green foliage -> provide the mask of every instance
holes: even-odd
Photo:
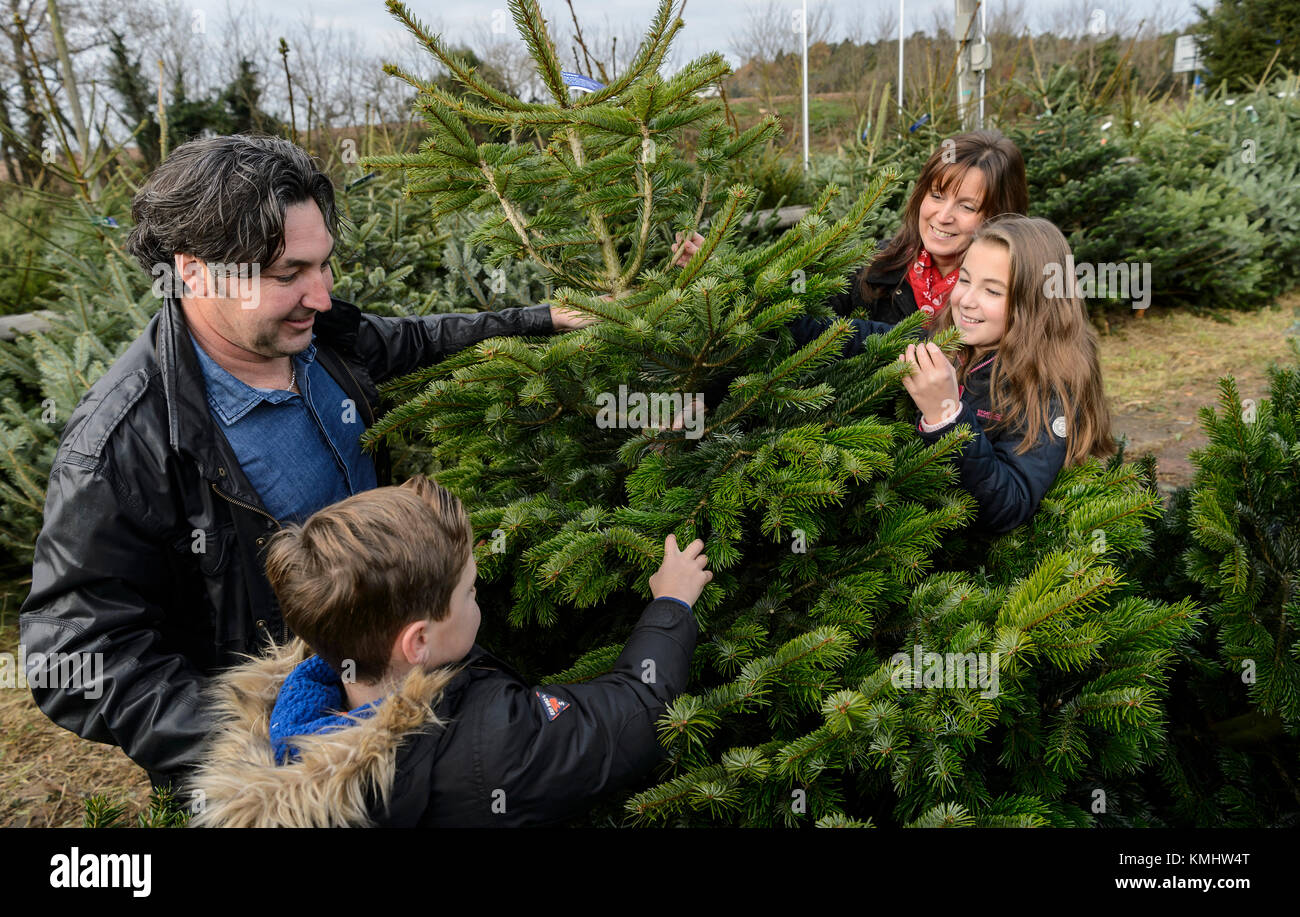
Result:
[[[1207,164],[1225,154],[1224,144],[1212,136],[1190,138],[1191,130],[1152,130],[1143,137],[1128,137],[1109,117],[1092,114],[1079,107],[1066,107],[1010,134],[1023,153],[1028,169],[1031,214],[1052,220],[1068,238],[1077,264],[1150,264],[1150,305],[1157,308],[1180,306],[1197,310],[1258,306],[1267,301],[1269,292],[1264,283],[1267,240],[1248,197]],[[1109,298],[1090,301],[1101,308],[1132,309],[1135,296],[1124,298],[1111,292]],[[1113,123],[1107,132],[1100,129],[1106,119]],[[1189,156],[1177,158],[1180,149]]]
[[[872,249],[866,235],[894,173],[876,174],[836,213],[838,189],[827,187],[798,226],[775,238],[741,240],[738,226],[757,194],[736,185],[697,198],[710,230],[698,254],[682,270],[626,269],[625,255],[638,258],[639,214],[570,183],[571,193],[516,200],[503,193],[484,196],[471,171],[606,145],[605,178],[626,202],[643,165],[618,145],[648,128],[638,100],[672,95],[652,67],[633,80],[569,104],[557,87],[554,104],[533,106],[480,89],[476,108],[426,96],[433,139],[423,156],[389,163],[412,169],[412,190],[428,190],[442,207],[487,208],[486,225],[543,227],[484,236],[498,257],[535,256],[559,283],[553,302],[600,318],[582,330],[542,340],[492,339],[388,387],[397,405],[367,436],[416,440],[472,512],[482,601],[490,608],[480,637],[532,675],[582,682],[606,671],[646,600],[665,536],[703,539],[714,577],[694,607],[702,632],[689,693],[675,699],[658,725],[668,762],[621,813],[628,823],[684,825],[1058,825],[1146,823],[1148,806],[1128,787],[1163,757],[1168,726],[1163,703],[1175,654],[1199,620],[1193,604],[1144,598],[1122,576],[1123,563],[1149,546],[1144,521],[1158,512],[1148,468],[1092,463],[1064,472],[1031,525],[982,547],[988,562],[945,571],[941,565],[976,556],[977,535],[961,533],[974,511],[947,460],[972,434],[958,429],[930,448],[915,435],[896,357],[922,316],[866,341],[862,355],[842,361],[843,321],[803,347],[794,344],[785,325],[802,314],[826,315],[824,302]],[[740,173],[747,162],[708,113],[700,115],[701,151],[693,161],[665,143],[657,144],[655,166],[682,188],[704,187],[722,156]],[[996,658],[997,691],[961,682],[905,687],[912,650]],[[548,144],[487,148],[466,142],[459,118],[485,125],[495,118],[553,128]],[[515,2],[516,22],[544,76],[553,50],[535,5]],[[553,257],[533,244],[554,227],[577,225],[571,255]],[[664,5],[637,60],[661,60],[669,37]],[[724,387],[720,403],[701,419],[682,409],[698,393]],[[439,39],[411,25],[432,52],[453,70]],[[600,225],[609,233],[618,263],[602,265]],[[1115,798],[1103,818],[1091,808],[1098,788]],[[627,94],[618,111],[600,108],[606,98]],[[582,170],[567,159],[555,182]]]
[[[1296,285],[1295,267],[1300,263],[1300,74],[1275,81],[1264,90],[1234,97],[1234,105],[1220,107],[1223,122],[1217,133],[1225,139],[1226,153],[1215,165],[1215,171],[1247,198],[1253,206],[1250,218],[1262,221],[1261,229],[1268,240],[1265,267],[1269,290],[1280,293]]]
[[[858,646],[831,632],[813,632],[770,657],[749,662],[733,680],[677,700],[662,730],[673,761],[671,777],[630,799],[627,810],[639,823],[789,825],[853,818],[906,826],[1026,826],[1130,823],[1127,784],[1136,772],[1162,759],[1167,721],[1162,706],[1176,647],[1193,631],[1198,613],[1189,602],[1165,603],[1142,598],[1124,583],[1119,564],[1148,542],[1143,522],[1158,501],[1133,465],[1103,469],[1095,461],[1062,474],[1034,525],[993,543],[987,570],[932,574],[915,587],[904,606],[887,609]],[[782,687],[772,683],[779,664],[793,658],[802,668],[786,680],[808,692],[811,704],[781,715]],[[970,680],[945,678],[929,653],[951,653],[969,667]],[[1105,816],[1094,819],[1095,789],[1111,797]],[[730,709],[745,714],[724,733],[718,722]]]
[[[61,273],[57,260],[49,258],[45,239],[50,231],[52,218],[61,204],[66,207],[66,200],[47,193],[19,187],[0,189],[0,308],[0,315],[20,314],[31,311],[42,296],[46,295]]]
[[[1166,513],[1151,523],[1153,550],[1148,560],[1132,565],[1132,575],[1151,596],[1190,596],[1207,609],[1207,628],[1181,650],[1169,710],[1178,727],[1171,731],[1171,754],[1160,764],[1159,785],[1150,791],[1169,823],[1193,826],[1249,827],[1295,825],[1300,817],[1293,763],[1300,757],[1300,646],[1295,622],[1300,608],[1300,528],[1295,507],[1300,504],[1300,363],[1270,370],[1270,396],[1257,402],[1241,400],[1232,378],[1220,380],[1220,409],[1202,408],[1201,421],[1210,443],[1191,455],[1198,472],[1191,486],[1178,491]],[[1300,344],[1293,339],[1296,356],[1300,359]]]
[[[143,828],[169,828],[186,827],[191,815],[183,803],[170,789],[156,789],[151,792],[146,809],[137,813],[133,827]],[[101,795],[91,795],[84,800],[85,811],[83,828],[119,828],[133,826],[125,820],[127,806]]]
[[[50,297],[36,302],[52,312],[50,331],[22,336],[12,342],[0,342],[0,522],[0,564],[28,567],[42,521],[47,478],[64,425],[81,398],[142,330],[157,303],[150,293],[151,280],[121,248],[122,229],[93,224],[91,211],[83,205],[58,220],[48,241],[64,272],[50,290]],[[102,204],[112,212],[111,194]]]
[[[1220,413],[1206,406],[1199,415],[1211,443],[1193,455],[1198,469],[1185,519],[1192,540],[1184,556],[1185,572],[1217,599],[1211,610],[1218,630],[1220,657],[1229,671],[1240,674],[1252,706],[1263,714],[1279,718],[1293,734],[1300,728],[1300,590],[1300,502],[1300,368],[1272,369],[1270,399],[1242,402],[1232,379],[1220,380]],[[1300,343],[1292,343],[1300,357]]]
[[[646,273],[667,268],[673,230],[693,231],[705,211],[722,203],[726,194],[723,180],[736,159],[775,135],[776,124],[769,121],[733,138],[721,118],[721,102],[698,95],[727,75],[727,66],[717,53],[700,58],[669,79],[657,72],[669,42],[682,25],[671,0],[662,0],[643,44],[621,76],[602,89],[573,99],[563,82],[556,50],[535,0],[513,0],[508,4],[551,98],[544,102],[523,102],[483,80],[470,65],[418,22],[403,3],[389,0],[388,7],[464,88],[459,96],[390,65],[385,69],[416,87],[431,133],[420,153],[369,158],[366,166],[406,169],[409,192],[431,195],[435,216],[453,212],[492,212],[474,238],[489,246],[492,267],[507,259],[533,261],[555,285],[622,296]],[[688,128],[699,133],[693,167],[670,153]],[[471,129],[510,128],[510,137],[529,138],[516,143],[476,142]]]
[[[1209,81],[1225,85],[1233,92],[1245,85],[1252,88],[1262,79],[1269,64],[1295,71],[1300,69],[1300,3],[1295,0],[1216,0],[1212,6],[1196,5],[1199,20],[1192,32],[1203,37],[1201,46]]]

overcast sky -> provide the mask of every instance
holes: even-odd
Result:
[[[1153,17],[1168,28],[1182,28],[1196,19],[1191,0],[1028,0],[1019,5],[1027,11],[1028,25],[1034,32],[1058,24],[1063,15],[1083,29],[1098,10],[1113,23],[1118,18]],[[298,23],[307,15],[355,33],[374,51],[386,50],[396,41],[414,41],[387,12],[381,0],[281,0],[271,7],[277,17]],[[686,25],[675,44],[675,56],[691,58],[715,49],[729,55],[736,50],[734,38],[742,31],[753,10],[767,0],[688,0],[685,13]],[[430,25],[440,24],[448,38],[470,40],[478,29],[515,30],[503,0],[407,0],[416,16]],[[572,0],[585,32],[602,31],[607,35],[643,31],[656,7],[656,0]],[[828,8],[834,20],[833,37],[842,39],[856,23],[864,26],[868,37],[877,31],[882,17],[897,17],[898,0],[808,0],[811,15],[817,6]],[[952,20],[954,0],[905,0],[904,31],[931,31],[937,14]],[[541,0],[547,17],[569,25],[569,11],[563,0]],[[989,15],[994,15],[1005,0],[990,0]],[[781,6],[796,9],[800,0],[776,0]],[[270,5],[258,4],[261,13]]]

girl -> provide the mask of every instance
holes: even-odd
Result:
[[[926,162],[907,202],[899,230],[870,263],[853,274],[848,291],[833,296],[827,303],[839,316],[863,315],[869,320],[895,324],[918,309],[933,317],[942,310],[957,279],[957,270],[975,232],[990,215],[1027,213],[1028,193],[1023,158],[1016,144],[995,130],[962,133],[944,141]],[[682,245],[680,232],[676,237],[680,253],[675,263],[681,267],[693,256],[705,239],[697,233]]]
[[[1062,467],[1083,462],[1090,456],[1106,457],[1115,451],[1099,368],[1096,333],[1087,320],[1083,302],[1074,295],[1053,298],[1045,293],[1045,269],[1069,263],[1069,246],[1057,227],[1043,219],[1009,215],[988,222],[975,232],[949,301],[932,322],[931,334],[956,326],[962,339],[955,368],[935,343],[909,344],[899,359],[912,367],[903,382],[920,412],[918,427],[922,439],[933,444],[957,425],[968,425],[975,434],[956,458],[961,484],[980,505],[976,526],[998,535],[1029,521]],[[864,336],[888,331],[889,324],[853,319],[854,334],[845,347],[846,356],[861,352]],[[803,345],[824,332],[833,320],[804,318],[790,324],[797,342]]]

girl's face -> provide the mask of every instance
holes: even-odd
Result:
[[[979,350],[995,347],[1002,338],[1007,326],[1010,274],[1010,257],[1008,249],[997,242],[982,240],[970,245],[961,266],[959,276],[951,294],[950,303],[954,323],[960,330],[963,342]]]
[[[941,261],[959,259],[970,245],[974,233],[983,222],[981,208],[985,192],[984,176],[979,168],[968,168],[959,182],[952,182],[944,192],[935,187],[927,192],[921,203],[919,211],[919,229],[923,245],[932,257]]]

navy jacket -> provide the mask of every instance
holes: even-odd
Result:
[[[1049,412],[1050,423],[1031,448],[1022,454],[1015,453],[1025,436],[1023,428],[1009,430],[993,423],[1001,418],[992,411],[990,384],[995,354],[972,369],[960,391],[962,407],[954,421],[933,432],[924,432],[918,423],[918,433],[924,441],[934,444],[957,425],[968,425],[975,435],[955,459],[962,487],[976,499],[980,511],[974,526],[991,534],[1003,534],[1029,521],[1063,466],[1067,449],[1068,423],[1059,400],[1052,400]],[[845,358],[862,353],[865,336],[891,331],[892,324],[853,319],[854,331],[843,347]],[[815,339],[828,328],[832,320],[804,317],[792,321],[788,327],[801,346]]]
[[[509,827],[557,823],[588,811],[595,801],[644,777],[664,755],[655,728],[667,705],[685,689],[698,630],[693,612],[682,602],[658,599],[647,606],[611,671],[584,684],[532,686],[503,662],[476,646],[466,667],[449,686],[434,711],[449,725],[426,727],[410,738],[397,755],[395,779],[387,806],[374,810],[378,825],[398,827]]]

